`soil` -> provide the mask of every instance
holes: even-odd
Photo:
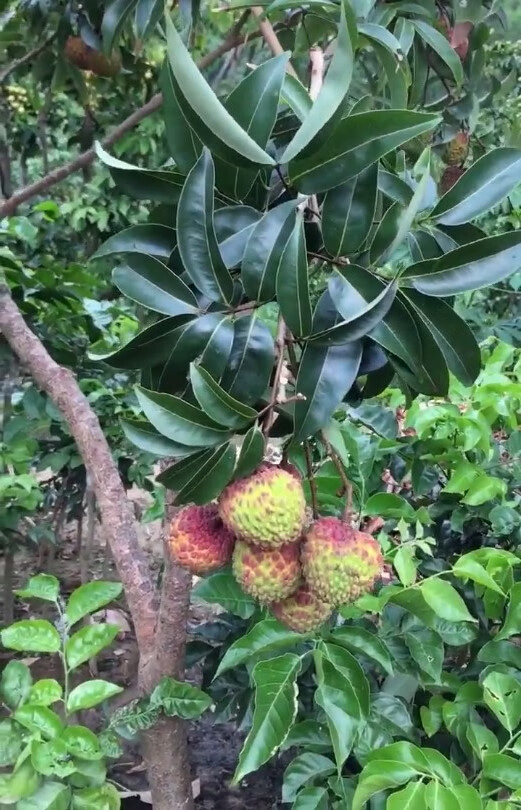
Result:
[[[229,785],[244,738],[232,723],[216,724],[209,715],[189,725],[190,757],[197,810],[275,810],[284,806],[280,803],[280,790],[285,762],[275,762],[246,778],[238,788]],[[30,575],[40,572],[53,573],[60,579],[63,593],[67,595],[80,584],[80,567],[76,541],[76,525],[65,527],[55,558],[42,564],[36,548],[20,548],[15,555],[14,589],[23,587]],[[100,655],[90,676],[105,678],[126,687],[132,694],[137,664],[137,649],[125,605],[122,601],[110,608],[109,621],[120,624],[122,631],[111,648]],[[128,795],[122,802],[123,810],[151,810],[150,795],[143,763],[137,745],[125,744],[125,756],[111,765],[109,775]],[[89,565],[90,578],[116,578],[112,562],[106,555],[98,529]],[[34,656],[22,658],[31,668],[33,679],[54,678],[61,680],[60,662],[54,656]],[[158,524],[148,524],[143,527],[141,541],[152,563],[159,564],[161,549],[160,528]],[[29,605],[17,599],[15,603],[15,620],[34,617],[54,619],[50,606],[41,603]],[[95,710],[82,713],[78,720],[96,731],[105,725],[104,718]],[[206,621],[211,617],[198,607],[189,618],[191,626]],[[12,657],[12,653],[4,649],[0,653],[0,672]],[[89,677],[89,665],[84,665],[76,676],[78,680]],[[4,590],[0,595],[0,618],[3,614]],[[0,556],[0,576],[3,577],[3,558]]]

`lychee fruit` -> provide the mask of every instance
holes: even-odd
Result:
[[[464,162],[467,157],[469,149],[469,143],[470,137],[468,132],[459,132],[447,145],[443,155],[443,159],[446,164],[450,166],[459,166]]]
[[[251,475],[230,484],[221,495],[219,503],[219,513],[225,525],[240,539],[266,549],[273,549],[300,539],[305,519],[305,498],[301,481],[291,473],[278,467],[268,465],[264,465]]]
[[[298,544],[288,544],[273,550],[266,550],[259,547],[250,545],[243,541],[237,540],[233,554],[233,572],[236,579],[245,592],[262,602],[267,603],[286,598],[296,590],[301,580],[301,570]]]
[[[447,166],[441,177],[439,185],[439,191],[442,195],[448,192],[455,184],[465,172],[465,169],[458,166]]]
[[[169,539],[169,546],[172,556],[179,564],[195,574],[201,574],[208,573],[221,567],[230,562],[233,550],[235,539],[233,535],[223,524],[219,517],[217,505],[212,504],[204,506],[191,505],[180,510],[175,516],[171,523]]]
[[[337,606],[354,601],[364,594],[369,592],[383,572],[383,559],[380,546],[372,536],[354,529],[346,523],[335,517],[323,517],[314,522],[307,533],[302,546],[302,565],[305,579],[316,596],[327,603]]]
[[[308,633],[317,629],[328,619],[332,612],[332,607],[316,597],[307,584],[302,584],[295,593],[283,600],[273,603],[270,608],[275,617],[289,629],[302,633]]]

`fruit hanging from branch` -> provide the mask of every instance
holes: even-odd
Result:
[[[237,581],[245,592],[257,599],[262,603],[268,603],[288,597],[297,589],[301,580],[300,549],[297,543],[290,543],[273,550],[267,550],[248,544],[241,540],[237,540],[233,555],[233,572]]]
[[[208,573],[224,566],[231,560],[234,542],[234,537],[220,521],[216,504],[210,504],[205,506],[190,505],[178,512],[171,523],[169,541],[169,548],[174,559],[182,566],[186,568],[194,574]]]
[[[91,72],[101,77],[113,77],[119,73],[121,69],[121,59],[117,50],[108,56],[86,44],[81,37],[73,36],[69,36],[65,44],[64,53],[69,62],[82,70]]]

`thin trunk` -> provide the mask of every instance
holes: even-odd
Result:
[[[86,503],[86,520],[87,524],[85,541],[82,545],[80,555],[80,578],[82,584],[88,582],[92,552],[94,540],[96,521],[96,500],[94,492],[87,478]]]
[[[14,547],[13,543],[6,539],[4,550],[4,606],[3,617],[5,625],[10,625],[14,619],[14,598],[13,594],[14,584]]]

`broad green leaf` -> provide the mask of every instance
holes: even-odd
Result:
[[[325,197],[322,210],[322,231],[325,247],[332,256],[342,256],[354,254],[361,248],[369,234],[374,217],[377,197],[378,165],[377,162],[364,170],[358,175],[339,186],[328,191]]]
[[[109,783],[106,783],[99,787],[90,787],[78,790],[75,790],[73,797],[72,810],[120,810],[121,804],[121,800],[118,791],[114,785]]]
[[[460,621],[477,621],[469,612],[463,600],[455,588],[446,581],[438,578],[430,578],[423,581],[420,587],[421,594],[427,603],[440,618],[455,622]]]
[[[13,716],[16,721],[33,733],[40,734],[47,739],[54,739],[62,735],[63,725],[58,715],[47,707],[43,706],[26,704],[17,709]]]
[[[226,369],[220,382],[221,386],[233,396],[240,399],[245,404],[255,403],[264,393],[269,381],[273,366],[275,354],[274,340],[269,328],[254,314],[239,317],[234,323],[234,335],[232,348]]]
[[[485,725],[475,723],[471,723],[467,730],[466,737],[475,753],[482,761],[486,755],[490,753],[497,753],[499,749],[499,742],[495,734],[488,729]]]
[[[439,635],[429,628],[413,625],[410,632],[404,633],[404,639],[413,659],[424,673],[425,672],[435,683],[439,683],[442,671],[444,658],[444,652],[443,643]]]
[[[55,576],[46,574],[39,574],[30,578],[25,588],[15,591],[18,596],[22,598],[33,598],[42,599],[46,601],[56,602],[59,595],[59,581]]]
[[[199,317],[194,320],[190,315],[181,315],[164,318],[144,329],[120,348],[107,354],[89,353],[92,359],[105,362],[113,368],[144,369],[154,366],[166,367],[170,364],[172,355],[188,328],[194,324],[199,325],[209,318],[213,320],[220,317],[212,314]]]
[[[96,259],[116,254],[141,253],[167,260],[176,245],[176,233],[174,228],[157,224],[137,224],[123,230],[108,238],[98,249],[91,258]]]
[[[32,679],[31,673],[28,667],[20,661],[10,660],[6,665],[1,674],[0,687],[0,694],[2,702],[9,708],[14,710],[24,703],[27,699],[31,691]]]
[[[286,654],[257,663],[252,672],[252,679],[255,686],[255,705],[252,726],[241,751],[237,768],[233,778],[234,783],[238,783],[249,773],[256,770],[271,758],[284,741],[296,717],[298,706],[297,698],[298,692],[296,680],[301,668],[300,657],[287,652]]]
[[[326,788],[312,787],[308,787],[299,792],[292,806],[292,810],[327,810],[328,806],[328,794]]]
[[[154,28],[159,21],[163,12],[163,6],[161,0],[138,0],[135,15],[135,28],[138,39],[144,40]],[[106,810],[113,810],[111,807]]]
[[[44,742],[34,739],[31,745],[31,763],[37,772],[46,776],[54,776],[63,779],[73,774],[76,770],[76,766],[69,755],[65,744],[62,739],[57,738],[48,742]]]
[[[148,200],[172,205],[178,202],[184,180],[184,176],[178,172],[166,169],[143,169],[116,158],[105,151],[99,142],[95,142],[94,147],[97,155],[108,168],[113,179],[120,190],[136,199]],[[109,243],[110,239],[102,246],[101,251]],[[142,228],[141,233],[146,233]]]
[[[410,587],[416,582],[417,576],[417,561],[415,557],[415,553],[414,548],[409,545],[403,545],[398,548],[393,558],[393,566],[403,587]]]
[[[309,290],[309,276],[303,218],[303,212],[298,212],[293,229],[289,236],[279,262],[276,279],[276,291],[281,313],[291,332],[297,337],[304,337],[310,333],[312,325],[312,311]]]
[[[392,493],[379,492],[372,495],[368,498],[364,507],[364,514],[371,516],[380,516],[386,518],[391,517],[411,521],[414,519],[415,513],[411,504],[402,497]]]
[[[200,468],[196,477],[192,477],[190,482],[176,492],[175,499],[176,505],[191,503],[203,505],[208,503],[220,495],[224,488],[232,479],[235,467],[236,457],[236,449],[234,443],[228,442],[215,450],[207,461]]]
[[[265,439],[263,433],[257,426],[254,426],[245,434],[236,466],[234,477],[236,479],[244,478],[254,472],[263,460],[265,453]]]
[[[40,652],[55,653],[59,651],[61,646],[61,640],[58,632],[52,624],[46,620],[22,620],[13,624],[1,631],[1,639],[4,646],[11,649],[23,652]]]
[[[66,709],[70,713],[91,708],[98,705],[104,701],[123,691],[122,687],[104,680],[97,679],[93,679],[80,684],[71,691],[68,697]]]
[[[429,297],[410,290],[405,290],[404,294],[418,316],[429,330],[442,353],[449,369],[459,381],[468,386],[472,385],[481,370],[481,352],[473,333],[465,321],[457,315],[453,308],[444,301],[435,301]]]
[[[197,450],[197,448],[193,448],[194,452],[190,457],[183,459],[160,473],[157,477],[157,481],[162,484],[167,488],[177,492],[191,482],[196,480],[200,469],[209,461],[213,458],[215,451],[213,448],[206,450]]]
[[[65,743],[66,748],[69,753],[74,756],[86,760],[96,760],[101,759],[103,755],[101,751],[97,737],[90,729],[79,725],[69,725],[64,730],[61,736],[61,740]]]
[[[357,24],[349,0],[342,0],[340,21],[338,31],[338,36],[330,66],[318,95],[311,109],[304,119],[300,127],[281,157],[280,162],[287,163],[292,160],[306,148],[313,150],[313,141],[333,117],[342,103],[349,89],[354,67],[354,54],[357,42]]]
[[[488,754],[484,757],[483,764],[483,776],[509,788],[512,790],[521,790],[521,769],[518,759],[508,755],[500,754]]]
[[[321,780],[335,772],[335,765],[332,760],[318,753],[309,752],[305,752],[294,759],[288,766],[285,771],[282,789],[282,800],[284,803],[294,801],[302,787],[315,780]]]
[[[253,421],[257,415],[256,411],[233,397],[222,388],[205,369],[192,363],[190,367],[190,380],[195,397],[203,410],[219,424],[232,428],[240,428]]]
[[[430,214],[432,218],[445,225],[458,225],[466,223],[490,210],[509,194],[521,181],[521,150],[507,147],[500,147],[482,156],[466,171],[456,183],[439,201]]]
[[[334,630],[331,635],[336,644],[339,644],[356,653],[364,656],[375,661],[389,674],[393,675],[393,665],[391,656],[389,651],[383,640],[373,633],[362,627],[348,626],[344,626]]]
[[[233,280],[221,256],[214,225],[214,182],[215,174],[213,161],[210,153],[205,149],[187,177],[181,195],[177,211],[177,228],[179,251],[187,274],[198,289],[212,301],[232,302],[234,288]]]
[[[163,116],[165,123],[165,132],[170,154],[179,170],[186,175],[196,162],[199,157],[202,147],[201,143],[191,127],[177,98],[178,89],[174,80],[171,68],[167,59],[164,60],[159,80],[160,86],[163,96]]]
[[[358,371],[362,354],[362,344],[356,341],[337,346],[327,346],[308,343],[305,348],[300,363],[295,388],[298,393],[304,395],[307,399],[297,401],[294,410],[294,441],[299,442],[311,436],[328,424],[333,414],[355,381]]]
[[[192,592],[192,597],[196,600],[201,600],[210,604],[220,605],[225,610],[244,619],[249,619],[255,611],[255,603],[253,599],[242,591],[231,572],[225,571],[215,573],[197,583]]]
[[[65,652],[67,663],[70,669],[74,669],[89,659],[94,657],[114,640],[120,631],[120,629],[117,625],[105,624],[92,624],[82,628],[69,638],[65,646]]]
[[[458,85],[462,85],[464,80],[464,74],[461,59],[445,36],[428,23],[417,19],[412,21],[412,23],[418,33],[427,45],[434,50],[451,71],[455,80]]]
[[[286,72],[281,92],[282,99],[294,113],[300,121],[303,121],[311,109],[313,103],[306,88],[296,77]]]
[[[243,259],[247,242],[255,227],[262,218],[262,213],[248,205],[232,205],[220,208],[215,212],[214,221],[221,256],[227,268],[234,268],[239,266]]]
[[[417,175],[417,183],[412,197],[406,208],[400,214],[396,223],[396,230],[390,242],[384,249],[378,258],[380,263],[385,262],[393,256],[394,252],[402,243],[406,238],[411,229],[415,219],[422,206],[424,200],[428,182],[432,181],[430,172],[431,168],[430,151],[426,150],[419,159],[415,167],[415,172]],[[371,258],[373,255],[373,246],[371,246]]]
[[[39,776],[28,761],[23,761],[16,771],[10,774],[0,776],[0,802],[5,805],[12,805],[16,803],[16,807],[28,807],[23,800],[30,796],[32,801],[33,794],[38,795]],[[38,805],[30,804],[31,810],[39,810],[43,805]],[[58,810],[65,810],[66,805],[62,804]]]
[[[382,288],[376,297],[368,302],[364,298],[349,281],[349,272],[338,269],[330,278],[328,284],[328,289],[330,297],[343,320],[326,330],[313,334],[312,340],[330,345],[336,345],[361,338],[368,334],[381,323],[390,310],[396,294],[396,285],[392,283]]]
[[[16,763],[22,749],[23,739],[20,733],[19,727],[10,719],[4,719],[0,721],[0,767],[5,767]]]
[[[248,166],[255,165],[274,166],[274,161],[237,123],[220,102],[196,66],[167,13],[166,18],[167,48],[169,60],[173,75],[185,103],[184,108],[190,110],[189,123],[203,143],[233,165],[234,161]]]
[[[150,728],[158,721],[161,711],[159,706],[152,705],[148,697],[141,699],[136,699],[115,710],[111,715],[110,728],[114,729],[118,734],[126,739],[132,739],[136,733]]]
[[[463,503],[473,506],[479,506],[499,496],[505,496],[507,489],[506,482],[499,478],[488,475],[484,473],[479,473],[472,482],[465,496],[462,500]]]
[[[479,651],[477,659],[486,663],[495,664],[499,662],[503,664],[509,665],[517,669],[521,669],[521,648],[514,642],[497,640],[497,634],[492,641],[486,643]]]
[[[87,615],[94,613],[104,606],[118,598],[122,592],[122,583],[98,580],[84,584],[75,589],[70,596],[65,610],[65,614],[69,624],[72,626]]]
[[[507,639],[514,635],[519,635],[521,632],[521,582],[514,584],[509,595],[509,602],[505,621],[502,627],[495,637],[496,640]]]
[[[135,420],[120,419],[120,424],[127,439],[139,449],[152,454],[157,457],[174,458],[178,459],[191,455],[196,452],[196,448],[185,446],[172,441],[163,436],[147,422]]]
[[[69,786],[59,782],[48,781],[46,782],[28,797],[20,800],[17,804],[17,810],[68,810],[70,802],[71,790]]]
[[[229,433],[210,419],[202,410],[179,398],[168,394],[162,394],[140,388],[136,388],[136,395],[146,417],[158,431],[168,438],[186,445],[195,447],[212,446],[223,443],[228,437]]]
[[[309,194],[326,191],[347,181],[408,140],[435,128],[440,121],[439,116],[404,110],[380,110],[351,115],[343,119],[336,127],[326,142],[311,156],[291,161],[289,167],[291,180],[302,193]]]
[[[63,692],[62,687],[55,679],[41,679],[34,683],[30,691],[28,701],[32,705],[49,706],[56,702],[61,700]]]
[[[359,778],[358,785],[354,797],[352,806],[353,810],[363,810],[366,806],[366,802],[374,795],[384,790],[396,788],[412,780],[418,773],[414,765],[398,760],[383,760],[372,762],[365,766]]]
[[[305,635],[290,630],[274,619],[264,619],[253,626],[251,630],[232,644],[226,651],[220,663],[216,673],[216,677],[229,669],[242,665],[255,655],[267,653],[275,650],[291,648],[301,643]]]
[[[485,568],[474,556],[472,552],[458,558],[453,567],[453,571],[454,575],[460,577],[471,580],[504,596],[504,594],[502,590]]]
[[[435,263],[416,275],[414,266],[407,271],[407,275],[417,290],[431,296],[444,297],[485,287],[497,283],[515,272],[521,265],[521,234],[518,230],[489,237],[461,246],[439,258]],[[420,264],[418,270],[422,269]]]
[[[483,695],[485,703],[511,735],[516,730],[521,720],[521,685],[517,679],[512,676],[499,672],[492,672],[483,679]]]
[[[281,750],[288,750],[289,748],[298,747],[307,749],[311,751],[319,751],[328,752],[332,750],[331,742],[327,728],[315,720],[308,719],[295,724],[290,731],[284,743],[281,747]],[[334,769],[332,762],[330,766]]]
[[[386,805],[386,810],[428,810],[429,806],[426,802],[426,785],[420,781],[412,781],[404,789],[396,792],[389,796]],[[445,810],[449,810],[448,806]]]
[[[275,207],[267,211],[251,232],[245,250],[241,270],[241,279],[247,294],[253,301],[264,302],[275,298],[277,276],[283,253],[295,223],[295,202],[291,200]]]
[[[185,682],[178,681],[166,675],[155,688],[150,697],[152,705],[160,706],[166,716],[176,716],[186,719],[193,719],[202,715],[212,704],[212,698],[200,689]]]
[[[106,53],[110,54],[118,40],[126,21],[136,6],[138,0],[111,0],[105,7],[101,24],[101,32],[103,43],[103,48]]]
[[[398,202],[394,202],[387,209],[382,217],[375,230],[369,250],[369,259],[371,265],[384,264],[385,255],[389,252],[389,248],[397,236],[401,221],[405,213],[405,208]]]
[[[160,260],[144,254],[129,254],[127,264],[116,267],[113,272],[112,277],[113,282],[124,295],[151,310],[167,315],[196,314],[198,310],[197,300],[187,285]]]

